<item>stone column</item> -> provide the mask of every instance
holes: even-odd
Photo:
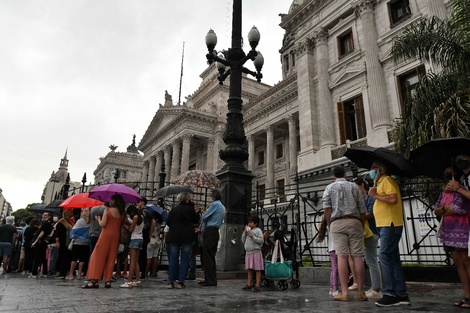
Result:
[[[331,92],[329,86],[329,82],[330,78],[328,73],[329,61],[328,47],[327,43],[328,37],[328,32],[322,29],[315,34],[317,56],[318,76],[318,100],[320,132],[320,138],[321,148],[330,147],[335,147],[335,123],[331,121],[336,121],[334,114]]]
[[[428,3],[430,15],[435,16],[442,20],[447,19],[447,10],[445,4],[443,0],[428,0],[427,3]]]
[[[290,165],[289,168],[289,174],[292,175],[296,174],[297,172],[298,167],[297,162],[297,149],[298,151],[297,142],[297,132],[296,121],[297,121],[296,117],[292,114],[290,114],[287,119],[289,135],[288,140],[289,145],[288,149]]]
[[[247,138],[248,144],[248,154],[249,152],[248,159],[248,170],[252,172],[255,170],[255,161],[256,157],[255,152],[255,139],[253,135],[249,135]]]
[[[275,186],[274,181],[275,177],[274,172],[274,131],[273,126],[269,125],[266,130],[266,136],[267,140],[266,149],[266,188],[267,192],[273,192],[272,188],[276,187]]]
[[[207,141],[207,160],[206,169],[211,172],[215,172],[214,163],[214,154],[215,156],[214,147],[214,138],[208,138]]]
[[[159,175],[163,162],[163,158],[162,153],[161,151],[157,151],[156,156],[156,161],[155,172],[153,175],[155,181],[159,181]],[[156,184],[155,188],[159,187],[158,186],[158,184]]]
[[[149,162],[148,160],[144,162],[143,173],[143,182],[144,180],[143,188],[147,188],[148,183],[149,179]]]
[[[225,128],[224,124],[220,124],[216,126],[216,131],[214,135],[214,157],[213,172],[217,172],[220,167],[221,169],[224,163],[221,158],[220,160],[219,154],[219,151],[225,149],[225,144],[223,140],[223,135]]]
[[[173,177],[171,175],[171,167],[172,163],[171,160],[172,150],[171,145],[169,145],[165,147],[164,154],[165,167],[166,177],[167,181],[171,182],[171,180],[176,177]]]
[[[313,54],[314,40],[307,39],[298,43],[296,47],[296,53],[297,57],[296,64],[297,74],[298,96],[299,125],[300,133],[300,146],[301,150],[299,156],[299,169],[302,170],[314,167],[313,155],[319,149],[318,124],[316,92],[313,80],[315,73],[314,69],[315,59]]]
[[[375,22],[375,16],[374,9],[376,1],[368,1],[364,0],[359,3],[357,7],[362,23],[365,51],[364,49],[366,64],[367,78],[370,112],[372,129],[375,130],[384,127],[391,127],[392,125],[388,106],[385,79],[382,67],[379,58],[379,48],[377,42],[378,37]]]
[[[195,168],[198,170],[202,170],[204,169],[203,164],[203,148],[202,144],[199,144],[195,146],[196,154],[196,164]]]
[[[192,136],[188,134],[184,134],[183,136],[182,143],[182,147],[181,166],[181,173],[188,171],[189,167],[190,146]]]
[[[178,138],[173,143],[173,156],[172,161],[171,174],[172,178],[176,178],[178,176],[180,168],[181,160],[181,144]]]
[[[154,155],[152,155],[149,160],[149,181],[147,185],[147,187],[151,192],[154,188],[155,184],[155,171],[156,159]],[[148,196],[147,193],[146,196]]]

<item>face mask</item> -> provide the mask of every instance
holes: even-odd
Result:
[[[373,180],[375,180],[377,178],[377,174],[376,170],[370,170],[369,173],[370,178]]]
[[[443,178],[445,181],[448,181],[453,179],[453,177],[452,173],[444,173]]]
[[[53,217],[53,221],[56,222],[60,219],[57,217]]]
[[[470,167],[470,160],[457,159],[455,162],[457,168],[461,169],[462,170],[467,168]]]

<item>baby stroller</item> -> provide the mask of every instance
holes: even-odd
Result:
[[[275,280],[278,280],[277,286],[279,290],[286,291],[290,283],[291,288],[296,289],[300,287],[299,274],[299,258],[297,250],[297,236],[294,226],[290,233],[290,238],[288,238],[283,234],[281,230],[274,230],[267,239],[267,243],[272,247],[271,251],[265,258],[265,264],[275,262],[283,257],[285,261],[292,263],[292,270],[290,271],[290,275],[280,275],[284,277],[276,277],[276,274],[265,270],[264,277],[264,283],[267,287],[273,285]],[[276,246],[276,242],[278,242],[279,247]],[[276,251],[277,248],[280,252]],[[282,256],[279,254],[282,253]]]

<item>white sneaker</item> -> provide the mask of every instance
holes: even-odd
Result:
[[[339,295],[340,294],[339,290],[333,291],[330,290],[329,293],[329,295],[334,297],[335,296]]]
[[[382,292],[380,291],[376,291],[372,289],[371,289],[364,293],[367,297],[368,298],[382,298],[383,296]]]

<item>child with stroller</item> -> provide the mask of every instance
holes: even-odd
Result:
[[[261,277],[261,273],[264,269],[264,263],[263,256],[261,251],[264,241],[263,233],[260,228],[258,228],[259,221],[259,217],[255,215],[250,215],[248,218],[248,222],[242,234],[241,240],[244,244],[245,250],[246,251],[245,258],[245,268],[248,272],[247,284],[241,289],[247,291],[252,289],[255,293],[260,291]],[[251,285],[253,280],[253,272],[255,272],[256,281],[253,290]]]

